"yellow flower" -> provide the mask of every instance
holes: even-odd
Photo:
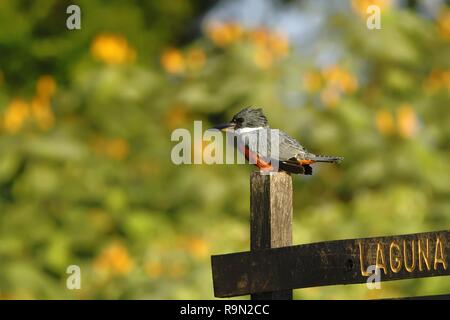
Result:
[[[264,28],[258,28],[250,32],[249,37],[251,42],[255,47],[256,55],[269,55],[272,57],[283,58],[288,54],[289,50],[289,41],[285,35],[277,32],[271,32]],[[263,63],[264,66],[268,63]]]
[[[254,53],[253,60],[257,67],[261,69],[267,69],[271,67],[272,66],[273,58],[271,51],[266,48],[262,47],[256,48],[256,49]]]
[[[394,120],[392,115],[389,111],[385,109],[382,109],[377,111],[376,115],[376,119],[375,123],[378,130],[381,134],[386,135],[391,135],[394,131],[395,130],[394,125]]]
[[[367,14],[367,9],[370,5],[374,5],[378,6],[381,10],[389,8],[391,4],[391,0],[353,0],[351,1],[353,10],[360,16],[364,18],[367,17],[368,13]]]
[[[102,209],[94,208],[95,209],[90,209],[88,212],[88,218],[90,225],[94,227],[97,230],[103,232],[107,232],[112,231],[113,227],[113,221],[111,215],[107,212]]]
[[[343,69],[338,66],[330,66],[332,67],[325,68],[322,72],[325,79],[328,85],[334,87],[338,89],[342,92],[349,93],[353,93],[358,87],[358,82],[356,77],[346,70]]]
[[[353,75],[347,72],[346,72],[342,74],[339,85],[342,91],[347,93],[351,93],[355,92],[358,87],[358,83],[357,78]]]
[[[166,72],[174,74],[179,74],[184,72],[185,70],[185,61],[183,56],[179,50],[174,48],[170,48],[166,50],[162,53],[161,59],[161,63]]]
[[[134,265],[133,261],[129,255],[127,249],[123,245],[118,243],[114,243],[105,248],[97,258],[94,262],[94,268],[100,271],[108,273],[117,274],[125,274],[129,273],[132,269]]]
[[[53,96],[56,90],[56,83],[54,79],[51,75],[43,75],[38,79],[36,87],[36,92],[39,97],[45,98],[49,98]]]
[[[29,107],[28,103],[21,99],[17,98],[17,99],[12,100],[8,106],[4,115],[3,123],[3,127],[6,132],[13,134],[18,132],[23,126],[24,122],[28,119],[29,115]]]
[[[91,53],[93,57],[102,61],[109,64],[120,64],[131,61],[135,60],[136,53],[134,49],[129,45],[127,41],[124,37],[120,35],[110,34],[99,34],[94,40],[91,46]]]
[[[342,71],[341,70],[339,66],[335,65],[324,68],[322,71],[322,73],[324,77],[327,81],[328,82],[334,85],[339,83]]]
[[[235,41],[240,39],[243,36],[244,32],[243,28],[237,23],[235,22],[230,22],[232,23],[228,23],[228,28],[230,29],[233,36],[233,38]]]
[[[412,107],[407,104],[403,104],[405,105],[401,105],[397,111],[397,119],[398,131],[401,136],[405,138],[410,138],[416,134],[418,127],[418,123],[416,114]]]
[[[434,93],[442,88],[447,88],[450,92],[450,71],[446,70],[436,69],[435,68],[425,80],[423,84],[423,86],[424,90],[428,93]]]
[[[209,247],[207,243],[207,242],[202,239],[198,238],[192,238],[187,241],[187,248],[188,250],[195,258],[200,259],[207,257],[209,253]]]
[[[250,39],[252,43],[256,46],[262,47],[266,47],[268,45],[269,41],[270,35],[269,31],[265,28],[257,28],[259,29],[252,30],[250,33]]]
[[[243,29],[239,24],[232,22],[227,23],[217,22],[213,22],[208,25],[206,29],[206,33],[213,43],[220,47],[225,47],[230,45],[241,39],[243,34]]]
[[[165,116],[164,121],[167,127],[172,130],[181,126],[185,123],[187,122],[187,113],[186,106],[183,104],[178,103],[171,107]]]
[[[151,278],[158,278],[162,275],[163,271],[163,267],[161,263],[158,261],[149,261],[145,263],[144,270],[147,275]]]
[[[322,78],[319,72],[311,71],[304,74],[303,79],[303,86],[306,90],[307,92],[312,93],[317,92],[322,86]]]
[[[186,263],[178,262],[174,262],[170,265],[169,266],[168,271],[168,275],[173,278],[179,278],[186,274],[187,268],[185,264]]]
[[[107,142],[105,152],[106,150],[106,154],[112,158],[119,160],[123,159],[128,155],[129,151],[129,146],[126,140],[125,140],[121,138],[117,138],[111,140]]]
[[[54,124],[54,116],[52,110],[51,112],[50,104],[49,100],[45,98],[35,97],[31,103],[31,108],[32,114],[38,125],[42,130],[47,130],[51,128]]]
[[[437,20],[438,28],[439,28],[439,32],[442,38],[446,40],[450,40],[450,9],[444,9],[440,14]]]
[[[275,57],[286,57],[289,51],[289,43],[288,38],[284,35],[280,33],[272,33],[269,38],[269,46]]]
[[[121,160],[125,158],[129,153],[129,145],[127,141],[121,138],[110,139],[106,139],[101,137],[95,137],[92,144],[96,152],[117,160]]]
[[[206,60],[206,56],[204,52],[201,48],[193,48],[189,50],[188,51],[186,57],[186,64],[188,69],[193,71],[197,71],[201,69],[204,65]]]
[[[148,176],[151,178],[156,178],[161,176],[161,163],[160,163],[155,159],[150,159],[147,161],[143,161],[137,164],[136,167],[142,178]]]
[[[331,87],[327,87],[321,92],[320,97],[321,100],[324,105],[329,108],[333,108],[336,107],[340,100],[340,95],[338,91],[335,88]]]
[[[22,292],[12,293],[0,292],[0,300],[36,300],[36,297],[34,296],[30,293]]]

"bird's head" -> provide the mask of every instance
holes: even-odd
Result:
[[[240,129],[244,129],[248,128],[250,129],[264,127],[268,127],[268,123],[267,119],[264,115],[261,108],[254,109],[247,107],[235,114],[229,123],[227,123],[215,126],[213,129],[216,129],[224,131],[234,131]]]

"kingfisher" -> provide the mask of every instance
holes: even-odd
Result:
[[[213,127],[212,129],[219,130],[230,133],[236,137],[239,151],[244,155],[246,160],[254,164],[262,171],[274,171],[274,160],[278,164],[278,168],[289,173],[298,174],[311,175],[313,170],[311,165],[315,163],[337,163],[343,160],[344,157],[316,155],[307,151],[297,140],[280,130],[275,130],[270,128],[267,120],[261,108],[253,108],[247,107],[235,114],[230,122]],[[278,151],[274,156],[270,152],[276,148],[271,145],[273,142],[272,135],[277,134]],[[256,144],[250,142],[252,137],[259,139]],[[263,149],[267,151],[263,154],[258,146],[264,145]]]

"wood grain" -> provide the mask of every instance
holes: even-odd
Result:
[[[278,172],[267,174],[262,174],[259,172],[252,172],[250,179],[250,221],[250,225],[251,251],[257,251],[262,249],[283,247],[292,245],[292,179],[289,174],[282,172]],[[288,300],[292,299],[292,290],[283,290],[284,291],[258,293],[251,296],[252,300]]]

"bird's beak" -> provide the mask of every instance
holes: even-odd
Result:
[[[212,128],[208,129],[209,130],[218,130],[226,132],[230,131],[234,131],[235,125],[234,123],[225,123],[227,124],[223,124],[217,125]]]

